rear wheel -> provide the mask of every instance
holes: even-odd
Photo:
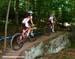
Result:
[[[21,33],[17,33],[12,37],[11,42],[11,48],[14,50],[19,50],[21,47],[22,49],[22,47],[24,43],[19,41],[20,39]]]

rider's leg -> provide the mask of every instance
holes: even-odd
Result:
[[[54,24],[52,24],[52,32],[56,32],[54,30]]]
[[[25,37],[25,33],[27,30],[27,23],[21,25],[23,25],[22,34],[22,36]]]
[[[27,38],[29,36],[31,29],[32,28],[28,27]]]
[[[30,23],[26,23],[27,30],[28,30],[27,34],[27,38],[29,36],[31,29],[30,25],[28,24]]]
[[[54,29],[54,24],[52,22],[50,28],[51,28],[51,32],[55,32]]]
[[[52,33],[52,23],[50,23],[50,29]]]
[[[22,31],[22,35],[24,38],[24,35],[26,31],[24,28]]]

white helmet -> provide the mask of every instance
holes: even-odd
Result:
[[[28,11],[28,13],[33,14],[33,12],[32,11]]]

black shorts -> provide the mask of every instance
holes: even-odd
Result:
[[[51,21],[48,21],[47,23],[48,25],[51,24]]]
[[[26,29],[28,28],[24,25],[26,24],[22,24],[22,28]]]

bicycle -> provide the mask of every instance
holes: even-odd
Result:
[[[33,32],[34,29],[36,29],[36,27],[32,28],[30,29],[32,29],[29,36],[27,38],[27,31],[28,31],[27,29],[24,35],[26,37],[23,37],[22,33],[23,32],[14,34],[12,38],[10,43],[11,47],[11,49],[16,50],[18,50],[22,48],[25,42],[27,42],[27,40],[31,41],[35,41],[36,40],[35,36]],[[23,38],[20,38],[21,37]],[[20,41],[21,40],[23,41]]]

